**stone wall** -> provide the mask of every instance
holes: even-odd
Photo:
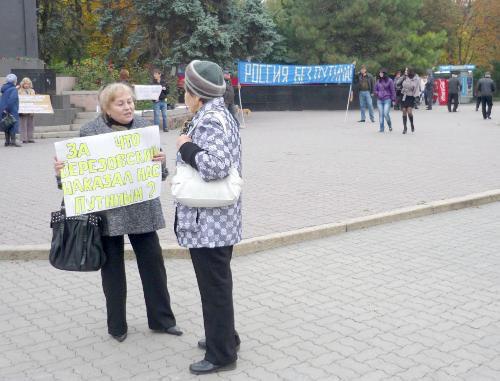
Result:
[[[97,98],[98,91],[62,91],[62,95],[69,95],[70,99],[70,103],[76,107],[81,108],[87,112],[96,112],[98,103]]]

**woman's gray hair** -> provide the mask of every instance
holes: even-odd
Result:
[[[106,111],[109,107],[110,103],[111,103],[117,98],[118,94],[125,92],[129,93],[135,102],[135,95],[133,90],[128,84],[121,83],[115,82],[117,83],[112,83],[100,89],[98,95],[98,100],[100,109],[102,115],[106,115]]]

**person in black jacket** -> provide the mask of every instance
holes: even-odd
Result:
[[[459,94],[461,90],[461,85],[459,79],[458,79],[456,74],[452,74],[452,76],[448,81],[448,99],[447,103],[448,111],[450,112],[452,111],[451,106],[452,102],[453,104],[453,112],[457,112],[459,98]]]
[[[491,113],[493,102],[493,95],[496,91],[496,87],[494,82],[491,78],[490,72],[486,72],[483,79],[482,77],[478,82],[477,87],[477,93],[481,94],[481,98],[483,119],[491,119]]]
[[[159,126],[160,110],[162,115],[163,129],[164,132],[168,132],[167,117],[167,106],[166,99],[168,95],[169,91],[169,87],[166,81],[162,78],[162,74],[160,70],[156,69],[153,73],[153,80],[152,84],[157,85],[161,85],[162,89],[158,101],[153,101],[154,119],[154,124]]]
[[[427,73],[428,73],[427,80],[425,84],[424,93],[425,101],[427,110],[432,110],[433,101],[434,89],[434,76],[432,70],[428,70]]]
[[[224,74],[224,78],[226,85],[226,90],[223,97],[224,97],[224,102],[226,106],[226,107],[233,117],[236,119],[234,99],[235,97],[234,87],[232,86],[231,79],[231,74],[227,72],[225,73]]]

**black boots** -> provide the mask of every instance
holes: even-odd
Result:
[[[415,131],[413,119],[413,115],[403,115],[403,123],[404,127],[403,134],[406,134],[407,132],[407,122],[408,118],[410,119],[411,129],[412,133],[413,132]]]
[[[10,146],[17,147],[22,147],[22,145],[18,144],[16,141],[16,135],[13,131],[11,134],[10,132]]]
[[[16,134],[11,132],[4,132],[5,136],[5,146],[22,147],[21,145],[16,142]]]

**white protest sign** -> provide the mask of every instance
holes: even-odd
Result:
[[[153,199],[160,196],[161,184],[161,162],[152,161],[153,155],[160,151],[160,139],[158,126],[148,127],[72,139],[54,143],[58,160],[66,162],[61,175],[65,206],[67,216],[72,216],[116,208]]]
[[[50,95],[19,95],[19,113],[26,114],[53,114],[54,112],[51,104]]]
[[[160,85],[134,85],[135,97],[136,95],[136,100],[158,100],[161,92],[162,90],[162,86]]]

